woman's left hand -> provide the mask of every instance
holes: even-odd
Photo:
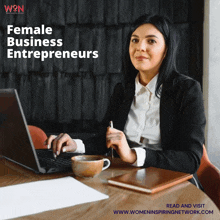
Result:
[[[106,137],[106,142],[107,148],[113,148],[118,154],[123,161],[126,162],[133,164],[137,159],[136,152],[130,148],[128,144],[124,133],[121,131],[114,128],[109,127],[107,128]]]

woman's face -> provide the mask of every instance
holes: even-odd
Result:
[[[145,74],[147,78],[147,74],[152,77],[151,78],[157,74],[164,58],[166,54],[166,46],[164,38],[160,31],[153,25],[151,24],[144,24],[140,26],[132,33],[129,48],[129,52],[131,61],[134,67],[138,70],[139,70],[140,74]]]

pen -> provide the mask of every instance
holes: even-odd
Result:
[[[54,152],[53,155],[53,156],[55,160],[57,156]]]
[[[114,157],[114,150],[115,149],[111,148],[111,157],[112,161]],[[113,128],[113,121],[110,121],[110,127]]]

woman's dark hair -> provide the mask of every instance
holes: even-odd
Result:
[[[176,63],[176,54],[178,45],[177,38],[178,40],[177,34],[171,22],[166,18],[162,16],[156,15],[151,15],[145,14],[138,18],[134,23],[128,35],[127,41],[126,43],[125,54],[124,58],[123,69],[125,76],[125,84],[130,83],[134,83],[136,75],[138,73],[131,62],[129,54],[129,46],[132,33],[140,26],[147,23],[154,25],[162,34],[164,38],[167,49],[166,55],[161,65],[157,82],[155,94],[159,97],[161,93],[161,86],[165,81],[169,79],[170,76],[174,71],[177,72]]]

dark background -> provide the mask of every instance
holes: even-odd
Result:
[[[136,18],[145,13],[155,13],[169,17],[175,24],[179,30],[181,42],[178,52],[178,70],[182,73],[190,76],[202,83],[203,69],[202,61],[203,57],[203,14],[204,0],[196,0],[64,0],[44,0],[36,1],[24,0],[16,1],[10,0],[6,1],[0,0],[0,21],[0,88],[17,88],[28,124],[32,124],[40,127],[48,133],[66,132],[70,133],[87,132],[94,132],[97,124],[103,119],[115,84],[123,80],[121,76],[123,47],[130,25]],[[63,39],[63,47],[13,48],[17,50],[65,50],[69,51],[88,50],[99,51],[99,59],[56,59],[47,59],[43,62],[36,58],[26,59],[7,59],[6,54],[6,28],[8,24],[16,26],[40,26],[44,24],[53,28],[53,35],[41,35],[42,39],[48,38]],[[10,4],[24,5],[24,15],[7,15],[3,7]],[[37,34],[34,38],[38,38]]]

